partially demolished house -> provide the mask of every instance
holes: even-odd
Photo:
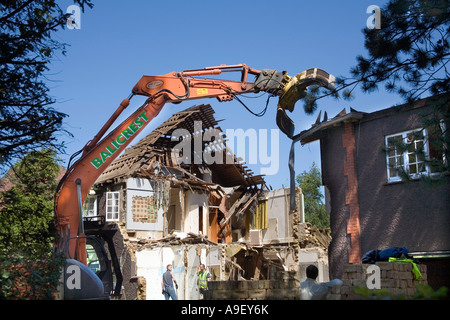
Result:
[[[217,136],[222,140],[204,141],[202,137],[210,130],[222,131],[213,116],[214,110],[208,105],[201,105],[177,113],[123,154],[107,168],[95,183],[95,196],[91,201],[101,201],[100,210],[106,214],[106,221],[125,222],[127,231],[130,235],[148,239],[159,239],[176,231],[203,235],[211,241],[228,243],[232,241],[231,223],[233,218],[242,218],[246,209],[256,210],[258,196],[267,189],[263,177],[254,175],[240,160],[233,156],[233,161],[221,164],[212,163],[207,165],[203,159],[197,160],[198,153],[219,152],[229,157],[231,153],[226,147],[222,136]],[[176,146],[180,144],[180,132],[186,136],[181,136],[182,142],[188,142],[191,147],[176,153]],[[199,142],[203,144],[198,151],[193,144]],[[194,125],[199,125],[200,131],[195,131]],[[193,154],[181,154],[190,150]],[[246,221],[241,219],[243,229]],[[174,131],[178,131],[178,136],[174,136]],[[190,161],[183,161],[191,156]]]
[[[301,222],[301,213],[289,214],[289,189],[269,190],[262,175],[256,175],[226,147],[226,138],[214,117],[214,110],[208,105],[198,105],[177,113],[132,147],[128,149],[105,170],[96,182],[84,204],[87,224],[94,223],[101,217],[104,227],[114,233],[115,252],[109,251],[112,257],[121,267],[122,279],[116,279],[116,286],[122,286],[122,299],[162,299],[160,281],[167,264],[173,264],[173,271],[179,285],[178,293],[179,299],[198,299],[195,272],[200,263],[205,263],[216,280],[241,279],[268,279],[274,270],[297,270],[299,265],[298,254],[290,245],[298,239],[297,225]],[[326,280],[328,274],[326,253],[321,252],[327,248],[330,239],[322,235],[318,243],[312,232],[302,238],[305,242],[296,246],[319,248],[319,252],[308,256],[304,263],[313,262],[321,266],[321,279]],[[296,197],[300,209],[301,190],[297,189]],[[213,157],[215,161],[204,161]],[[314,261],[306,261],[312,257]]]

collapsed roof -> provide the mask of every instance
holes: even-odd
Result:
[[[166,178],[171,176],[173,181],[181,180],[188,183],[192,186],[196,185],[200,188],[209,184],[217,184],[223,187],[238,187],[246,189],[253,188],[263,189],[266,185],[262,175],[254,175],[241,159],[236,157],[226,144],[226,137],[218,125],[219,121],[214,118],[214,111],[209,104],[191,107],[175,114],[136,144],[129,148],[104,171],[97,180],[95,184],[114,183],[132,176],[144,176],[150,178],[157,178],[158,174]],[[219,152],[227,162],[207,164],[203,162],[195,165],[181,163],[172,149],[180,142],[180,137],[174,134],[175,129],[186,129],[190,134],[181,138],[192,143],[198,137],[213,129],[220,133],[219,139],[216,138],[212,141],[201,141],[202,152],[211,153]],[[197,131],[199,126],[195,126],[195,121],[201,121],[201,132]],[[206,182],[203,177],[207,171],[211,176]],[[195,148],[191,148],[195,154]]]

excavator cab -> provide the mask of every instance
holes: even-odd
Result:
[[[109,296],[113,290],[113,274],[111,264],[101,239],[94,236],[88,236],[86,241],[87,259],[87,265],[90,270],[94,272],[101,281],[103,285],[104,289],[104,295]]]
[[[111,297],[120,296],[122,284],[122,276],[113,241],[113,237],[116,230],[103,230],[104,224],[104,217],[100,216],[84,218],[85,235],[83,237],[86,243],[86,249],[87,263],[84,264],[78,261],[79,257],[72,258],[66,249],[64,253],[67,257],[63,272],[61,279],[61,285],[58,294],[58,299],[71,300],[109,300]],[[68,239],[63,247],[68,248],[69,242],[79,240],[80,236]],[[108,248],[109,256],[105,249],[106,244]]]
[[[104,249],[99,240],[91,236],[84,236],[86,241],[86,247],[88,258],[88,264],[86,265],[75,259],[67,257],[60,281],[60,287],[57,295],[57,299],[66,300],[106,300],[110,299],[110,289],[112,285],[111,267]]]

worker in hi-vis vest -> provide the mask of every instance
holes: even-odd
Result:
[[[208,289],[208,285],[207,282],[211,280],[211,275],[206,269],[204,264],[200,264],[200,265],[197,269],[198,283],[199,291],[201,295],[200,297],[203,298],[204,296],[205,291],[209,290]]]

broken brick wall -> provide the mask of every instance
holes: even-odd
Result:
[[[328,248],[328,253],[330,268],[330,276],[340,278],[342,275],[342,266],[348,262],[348,254],[349,240],[347,237],[347,222],[351,212],[345,202],[347,180],[344,176],[344,160],[346,156],[342,138],[344,131],[343,126],[338,126],[330,130],[323,131],[322,139],[320,139],[322,183],[329,189],[330,218],[331,234],[332,239]]]

